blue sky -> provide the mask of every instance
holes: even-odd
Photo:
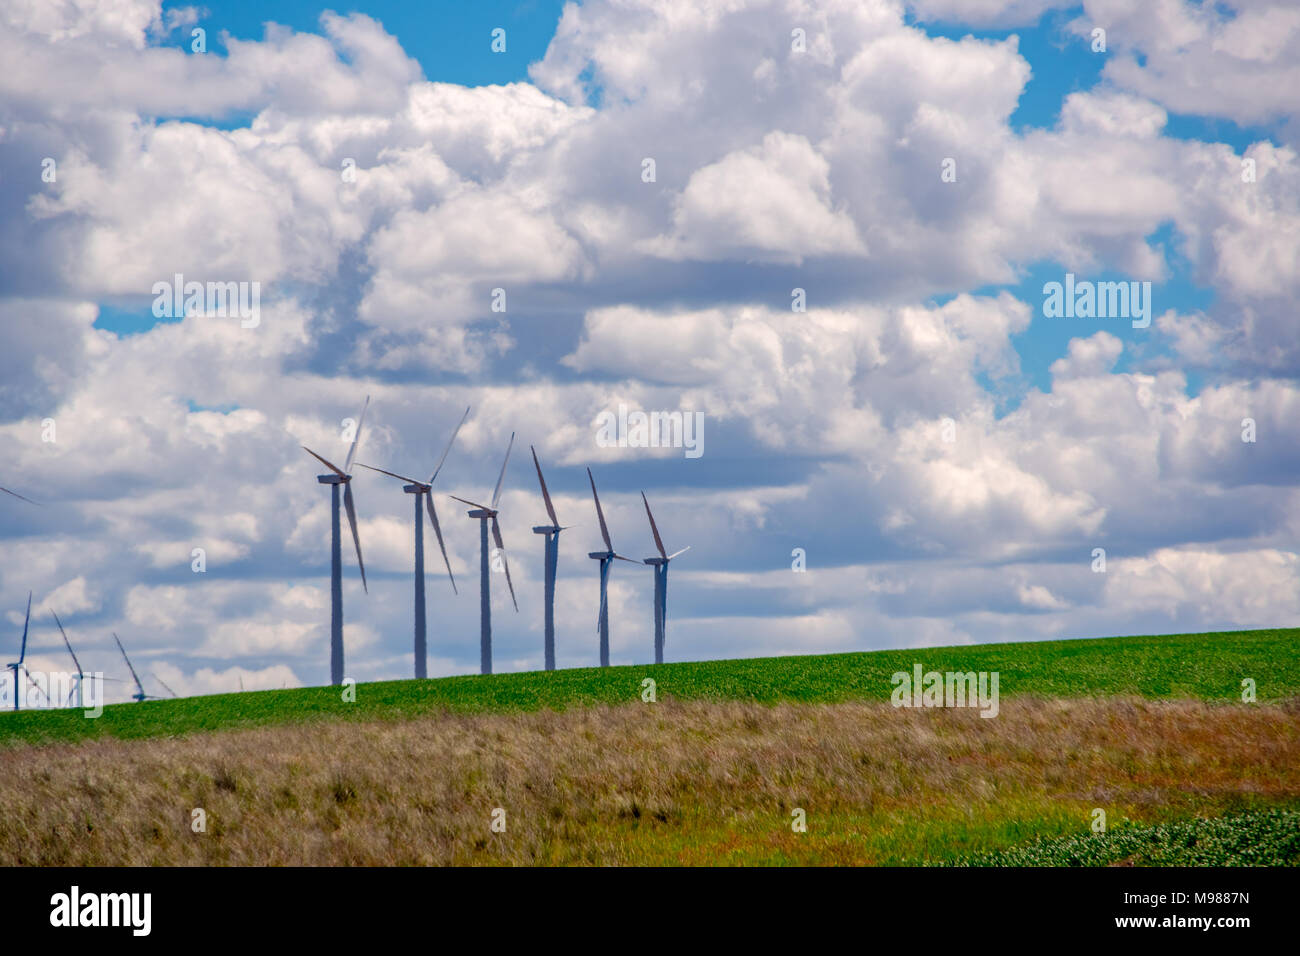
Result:
[[[445,3],[364,2],[334,5],[289,0],[272,6],[238,1],[203,3],[204,13],[192,26],[204,28],[212,42],[208,49],[218,53],[224,48],[220,38],[224,33],[243,40],[261,40],[268,19],[302,33],[318,30],[321,11],[329,9],[342,13],[361,12],[382,23],[389,32],[401,38],[404,51],[419,62],[427,80],[473,86],[508,83],[527,79],[527,66],[544,55],[564,4],[553,0],[526,0],[517,4],[492,0],[467,4]],[[491,32],[499,27],[507,32],[506,50],[500,54],[490,51]],[[182,49],[190,46],[188,30],[165,41]],[[163,10],[192,6],[184,3],[164,3]]]
[[[494,590],[498,671],[541,666],[540,502],[527,446],[536,446],[564,524],[557,603],[560,666],[594,663],[595,527],[585,469],[594,470],[620,551],[652,553],[639,493],[647,493],[669,545],[693,547],[674,567],[667,655],[683,659],[1290,624],[1300,612],[1297,396],[1300,186],[1289,79],[1300,60],[1300,22],[1287,5],[1116,7],[1023,0],[740,4],[715,17],[687,0],[582,3],[560,27],[561,3],[276,5],[270,33],[261,4],[139,4],[91,12],[63,8],[0,14],[0,47],[29,65],[0,83],[0,244],[0,319],[5,334],[0,424],[14,453],[0,484],[48,504],[0,509],[0,600],[57,609],[93,661],[111,670],[114,629],[170,685],[188,693],[324,681],[328,617],[328,507],[301,444],[343,458],[342,423],[372,396],[359,460],[405,473],[427,467],[466,404],[474,408],[440,479],[439,508],[461,594],[451,595],[429,534],[430,672],[477,670],[477,530],[446,495],[483,496],[511,432],[517,436],[501,512],[521,613]],[[355,483],[371,594],[344,554],[348,660],[358,680],[405,676],[410,669],[411,533],[407,498],[373,473]],[[1045,317],[1042,287],[1070,273],[1083,281],[1152,280],[1153,323]],[[617,406],[704,413],[704,453],[598,446],[592,421]],[[216,314],[155,318],[152,287],[179,274],[198,282],[259,284],[261,313],[251,328]],[[625,565],[613,573],[615,663],[649,657],[651,574]],[[58,638],[42,625],[35,652],[57,661]],[[1109,50],[1093,54],[1087,36],[1104,21]],[[192,27],[207,30],[208,52],[190,52]],[[490,51],[493,28],[507,30],[507,53]],[[1105,575],[1091,570],[1095,547],[1110,555]],[[956,159],[957,183],[940,179],[944,159]],[[191,571],[193,548],[206,550],[207,571]],[[791,570],[793,549],[807,552],[808,572]]]

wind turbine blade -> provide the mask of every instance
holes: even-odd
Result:
[[[345,478],[349,476],[342,470],[310,449],[305,446],[300,446],[328,468],[339,476]]]
[[[464,415],[454,430],[444,451],[427,483],[431,485],[436,478],[449,452],[460,429],[466,420],[471,408],[467,406]]]
[[[426,492],[425,497],[427,512],[445,562],[454,593],[459,594],[454,580],[440,527],[433,502],[431,492]]]
[[[491,520],[492,528],[492,532],[496,546],[501,557],[508,585],[514,606],[516,611],[518,611],[518,607],[514,592],[503,542],[497,518],[494,515]]]
[[[614,558],[638,565],[642,565],[643,562],[628,558],[624,556],[618,554],[614,554]]]
[[[40,687],[40,686],[34,679],[26,668],[23,668],[24,673],[28,681],[37,692],[48,700],[50,699],[48,693]]]
[[[69,652],[72,657],[77,673],[81,673],[81,669],[77,658],[59,618],[56,612],[50,611],[54,618]]]
[[[65,702],[65,707],[70,706],[73,698],[75,694],[76,690],[75,686],[70,688],[69,693]]]
[[[489,511],[492,509],[484,505],[473,502],[453,495],[448,495],[453,499],[473,507],[480,510]]]
[[[609,533],[596,490],[590,468],[587,468],[593,494],[601,532],[607,551],[612,552],[613,550]]]
[[[25,658],[25,650],[28,634],[28,629],[30,618],[30,610],[32,594],[29,590],[29,596],[20,651],[20,656],[18,662],[20,666]]]
[[[359,540],[356,514],[350,482],[345,484],[344,495],[344,502],[358,560],[359,567],[363,583],[363,589],[368,595],[368,588]]]
[[[667,555],[648,504],[644,492],[642,492],[643,501],[648,516],[656,546],[662,558],[666,559]]]
[[[503,464],[491,501],[491,510],[495,510],[499,500],[502,484],[513,444],[515,433],[512,432]]]
[[[345,462],[344,471],[350,471],[361,436],[363,424],[369,401],[369,396],[367,395],[354,432],[354,437]]]
[[[174,698],[179,697],[165,682],[160,679],[156,673],[151,672],[151,676]]]
[[[143,688],[138,676],[133,667],[117,635],[113,632],[114,639],[128,666],[139,692],[142,694],[144,693]]]
[[[667,559],[670,560],[689,550],[690,550],[691,546],[688,546],[671,555],[667,555]]]
[[[607,594],[602,587],[601,598],[596,625],[596,634],[600,633],[602,619],[604,620],[607,608]]]
[[[358,462],[357,466],[381,473],[412,484],[422,485],[424,483],[418,480],[389,471],[362,463]]]
[[[38,503],[24,496],[6,488],[0,487],[0,490],[14,497],[32,504],[39,506]]]
[[[545,482],[542,473],[538,459],[534,448],[530,445],[542,492],[544,499],[546,509],[551,521],[552,527],[558,526],[558,520]]]

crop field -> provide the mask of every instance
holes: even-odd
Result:
[[[466,677],[360,685],[351,704],[333,687],[118,705],[91,721],[74,712],[27,712],[0,716],[0,865],[356,864],[623,865],[813,864],[1138,865],[1156,863],[1276,865],[1300,863],[1300,631],[1271,631],[1013,644]],[[1001,701],[995,719],[972,708],[897,708],[890,705],[890,675],[920,662],[927,670],[999,671]],[[1242,702],[1244,679],[1256,681],[1258,702]],[[657,682],[654,702],[641,698],[647,676]],[[1098,811],[1105,813],[1106,832],[1092,832]]]
[[[920,662],[926,670],[1000,672],[1000,696],[1080,697],[1129,695],[1151,699],[1241,700],[1243,679],[1253,679],[1261,703],[1300,695],[1300,628],[1218,633],[993,644],[824,655],[639,665],[370,683],[357,686],[354,702],[345,702],[339,689],[324,687],[218,695],[108,706],[100,717],[89,721],[76,709],[0,712],[0,746],[19,742],[38,743],[108,737],[132,739],[320,720],[403,720],[426,715],[509,712],[619,704],[640,701],[645,678],[655,680],[658,699],[723,701],[827,703],[890,700],[892,674]]]

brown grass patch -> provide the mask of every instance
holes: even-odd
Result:
[[[904,710],[870,702],[826,705],[671,702],[530,713],[425,718],[404,722],[314,724],[132,742],[108,741],[0,750],[0,865],[411,864],[872,863],[934,858],[1088,827],[1090,808],[1104,807],[1113,824],[1122,816],[1147,820],[1300,800],[1300,717],[1292,707],[1132,700],[1044,700],[1004,699],[1000,716],[982,720],[974,710]],[[791,832],[791,810],[807,811],[809,833]],[[191,832],[191,809],[206,810],[207,832]],[[492,810],[506,810],[506,833],[490,831]]]

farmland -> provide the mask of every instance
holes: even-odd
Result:
[[[992,644],[808,656],[742,659],[451,677],[369,683],[357,686],[354,702],[345,701],[338,688],[318,687],[219,695],[108,706],[98,719],[86,719],[77,710],[0,711],[0,744],[41,743],[108,737],[134,739],[323,720],[399,720],[447,714],[505,713],[639,702],[645,678],[654,679],[659,700],[818,703],[890,700],[892,674],[920,663],[926,670],[1000,672],[1000,695],[1063,698],[1127,695],[1149,699],[1241,700],[1243,679],[1253,679],[1261,703],[1300,695],[1300,628],[1201,634]]]
[[[1012,644],[449,678],[359,685],[350,705],[331,687],[113,706],[95,721],[67,712],[7,714],[0,721],[0,864],[108,865],[347,864],[559,865],[890,864],[1062,865],[1300,863],[1295,827],[1300,801],[1300,671],[1294,629],[1255,632]],[[1002,702],[994,720],[971,708],[900,709],[890,705],[890,675],[918,663],[928,670],[1000,671]],[[1247,677],[1257,683],[1258,702],[1242,702],[1241,684]],[[655,680],[655,700],[642,699],[645,678]],[[1104,835],[1091,830],[1099,809],[1107,819]]]

